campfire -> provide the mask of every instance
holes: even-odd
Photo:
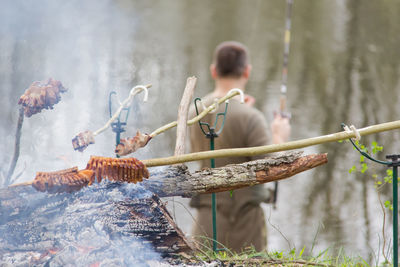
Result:
[[[178,253],[193,253],[195,249],[175,223],[159,197],[170,196],[190,196],[232,190],[248,186],[284,179],[327,162],[327,154],[303,155],[298,152],[286,152],[267,159],[189,173],[183,162],[196,160],[230,156],[231,151],[207,151],[196,154],[183,154],[187,117],[181,114],[187,113],[189,94],[184,94],[181,104],[186,106],[186,111],[180,111],[177,122],[170,123],[158,129],[149,135],[143,135],[138,131],[135,139],[126,139],[117,149],[121,154],[130,153],[147,144],[149,140],[165,130],[178,126],[175,155],[168,158],[140,160],[133,158],[112,158],[97,156],[92,156],[83,170],[73,167],[68,169],[49,172],[37,172],[36,177],[33,181],[13,185],[5,189],[0,189],[0,264],[27,265],[86,265],[90,266],[127,265],[134,266],[150,260],[159,260],[163,257],[171,258]],[[52,108],[60,99],[61,83],[50,79],[46,85],[33,83],[34,89],[40,85],[42,89],[27,90],[20,102],[29,116],[45,108]],[[235,150],[234,153],[244,155],[266,154],[263,147],[255,152],[248,148]],[[216,107],[210,106],[190,123],[196,122]],[[189,80],[186,89],[194,89],[195,79]],[[138,91],[132,90],[130,96],[120,108],[127,104]],[[110,126],[111,119],[104,127],[95,132],[94,136]],[[147,170],[149,167],[168,165],[167,168]],[[233,93],[222,98],[222,102],[238,93]],[[78,144],[82,149],[90,143]],[[145,90],[146,86],[139,86],[139,90]]]
[[[148,260],[158,260],[164,256],[182,252],[188,252],[192,249],[182,232],[178,229],[164,205],[157,196],[138,185],[115,183],[104,181],[90,187],[86,187],[75,193],[60,193],[56,194],[40,193],[30,187],[16,187],[1,191],[0,198],[0,264],[11,264],[20,266],[48,264],[61,265],[69,264],[80,265],[104,264],[129,265],[137,263],[142,263]]]

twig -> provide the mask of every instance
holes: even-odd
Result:
[[[382,228],[383,242],[382,253],[384,257],[386,262],[389,262],[388,258],[385,252],[386,242],[385,230],[386,218],[386,213],[385,208],[383,204],[381,198],[380,193],[381,192],[377,191],[379,203],[383,213],[383,223]]]
[[[22,106],[19,110],[19,115],[16,132],[15,137],[14,154],[5,180],[5,184],[3,185],[8,186],[11,182],[11,178],[13,174],[19,157],[20,151],[20,143],[21,133],[24,117],[24,109]]]
[[[199,121],[216,108],[220,104],[239,94],[239,92],[235,91],[217,100],[217,102],[211,105],[205,109],[197,116],[187,121],[187,125],[189,126],[194,124]],[[167,124],[157,129],[150,134],[151,137],[154,137],[168,130],[177,126],[177,121],[173,121],[173,122]]]
[[[168,157],[155,159],[143,160],[143,163],[148,167],[167,165],[171,165],[185,162],[203,160],[213,158],[248,156],[253,156],[266,154],[276,152],[297,149],[320,144],[338,141],[356,137],[356,133],[343,131],[336,133],[305,139],[278,144],[246,148],[223,149],[211,151],[206,151],[187,154],[179,156]],[[369,126],[358,130],[358,133],[362,136],[368,135],[400,128],[400,120],[396,121]],[[188,122],[188,124],[201,117],[204,111],[201,114]],[[205,111],[213,108],[211,104]],[[229,97],[227,96],[223,98]]]

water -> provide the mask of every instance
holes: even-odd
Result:
[[[190,0],[166,1],[106,1],[11,1],[3,0],[0,12],[0,69],[1,145],[0,166],[3,174],[7,171],[12,153],[19,97],[32,82],[52,77],[59,80],[69,89],[52,111],[46,111],[25,119],[22,133],[21,154],[15,173],[23,172],[17,182],[33,179],[36,171],[47,171],[75,166],[84,167],[90,155],[113,156],[115,134],[109,130],[96,137],[96,143],[82,153],[72,151],[71,139],[78,133],[85,130],[98,130],[108,119],[108,93],[114,89],[124,99],[134,85],[152,83],[149,102],[142,105],[139,95],[129,118],[126,136],[131,136],[139,129],[147,133],[174,119],[187,76],[195,75],[198,79],[195,96],[203,96],[212,89],[213,84],[208,71],[213,49],[221,41],[234,39],[245,43],[250,48],[253,71],[247,92],[257,97],[257,107],[271,120],[273,111],[278,108],[279,90],[282,63],[285,2],[269,0],[201,1]],[[400,109],[400,36],[400,3],[395,0],[376,1],[358,0],[296,0],[293,7],[292,39],[288,83],[288,104],[292,115],[292,141],[339,131],[341,121],[360,127],[399,119]],[[278,207],[275,211],[266,205],[265,210],[268,221],[268,245],[271,250],[280,250],[295,247],[300,251],[305,245],[308,254],[314,245],[314,253],[330,246],[333,253],[343,246],[347,253],[361,256],[371,262],[382,261],[382,253],[377,249],[384,243],[381,229],[383,217],[371,175],[350,175],[347,170],[358,161],[359,155],[346,143],[333,143],[305,149],[307,153],[328,152],[329,164],[280,183]],[[134,155],[141,159],[166,156],[173,154],[175,132],[171,131],[152,140],[149,146]],[[400,153],[399,130],[363,138],[365,144],[375,140],[385,147],[383,154]],[[177,221],[184,231],[189,233],[193,218],[177,203]],[[390,216],[387,216],[386,242],[391,243]],[[370,168],[376,166],[376,172],[383,177],[386,168],[370,163]],[[385,188],[382,193],[382,201],[390,199],[390,188]]]

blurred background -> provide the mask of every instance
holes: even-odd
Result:
[[[195,96],[203,96],[214,88],[209,73],[209,66],[215,46],[224,40],[238,40],[249,47],[253,70],[247,92],[257,98],[256,105],[271,122],[273,111],[279,108],[286,2],[273,0],[118,0],[64,1],[42,0],[1,0],[0,17],[0,130],[1,139],[0,173],[4,176],[8,170],[14,147],[15,131],[18,115],[18,99],[33,81],[46,80],[50,77],[61,81],[68,90],[53,110],[46,110],[25,120],[22,131],[21,152],[15,174],[22,173],[17,182],[32,180],[36,171],[48,171],[77,166],[84,168],[90,155],[114,156],[115,135],[110,129],[96,137],[96,144],[90,146],[82,153],[73,151],[71,141],[76,134],[85,130],[98,130],[108,119],[108,95],[114,89],[123,100],[134,85],[151,83],[149,103],[142,103],[139,95],[133,103],[126,133],[122,137],[133,136],[138,128],[146,133],[176,119],[178,105],[188,76],[195,75],[198,79]],[[288,79],[288,107],[292,114],[292,140],[312,137],[340,131],[340,123],[354,124],[357,128],[400,119],[400,2],[396,0],[294,0],[292,12],[292,37]],[[267,221],[269,250],[305,249],[308,254],[316,254],[327,248],[334,254],[344,250],[348,255],[361,256],[369,262],[383,262],[382,249],[385,239],[387,251],[391,243],[390,211],[386,209],[386,232],[382,233],[383,215],[372,175],[384,176],[386,169],[371,162],[366,173],[349,174],[349,168],[358,164],[359,156],[347,142],[321,145],[305,149],[306,153],[328,152],[329,164],[280,182],[277,209],[264,205]],[[134,156],[143,159],[173,155],[176,132],[172,130],[155,138],[147,147],[137,152]],[[169,204],[179,226],[189,235],[195,211],[187,207],[187,199],[169,199]],[[363,138],[362,143],[369,144],[374,140],[385,147],[379,158],[387,154],[400,153],[400,131],[392,131]],[[381,193],[382,201],[391,200],[391,186],[385,186]]]

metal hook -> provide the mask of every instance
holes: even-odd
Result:
[[[228,95],[234,92],[239,92],[241,99],[240,103],[243,104],[245,102],[244,99],[244,94],[242,90],[238,88],[234,88],[230,90],[227,94]],[[229,103],[229,99],[225,101],[225,102]]]
[[[226,115],[229,102],[225,101],[225,108],[224,112],[218,113],[216,115],[215,122],[213,126],[211,127],[209,123],[207,123],[199,121],[199,125],[201,130],[202,130],[203,134],[209,137],[213,136],[213,138],[216,137],[222,132],[225,122]],[[196,113],[197,115],[199,114],[198,107],[197,103],[200,102],[203,107],[204,108],[205,108],[203,103],[202,103],[200,98],[197,98],[194,100]],[[222,117],[222,122],[219,130],[215,131],[218,124],[219,117]],[[207,127],[208,132],[204,130],[203,127]]]

